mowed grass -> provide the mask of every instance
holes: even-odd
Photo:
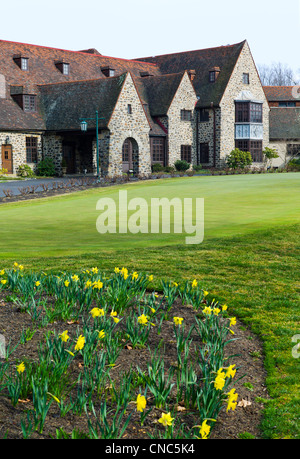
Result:
[[[227,303],[232,311],[262,339],[267,377],[267,386],[271,399],[265,406],[265,414],[262,427],[265,438],[300,438],[299,420],[300,406],[300,360],[293,357],[293,336],[300,334],[299,270],[300,262],[300,174],[281,174],[169,179],[88,191],[64,197],[17,204],[0,205],[1,237],[1,255],[0,268],[10,266],[15,261],[24,264],[26,269],[60,272],[60,270],[77,272],[84,268],[96,266],[107,273],[113,272],[115,266],[151,273],[154,277],[154,287],[159,288],[161,279],[169,279],[179,282],[183,279],[198,279],[210,293],[210,297]],[[201,245],[189,246],[184,243],[184,235],[132,235],[99,235],[96,230],[96,219],[100,212],[96,210],[97,199],[105,196],[117,199],[119,189],[128,190],[128,197],[145,197],[148,201],[152,197],[201,197],[205,199],[205,239]]]
[[[109,233],[102,235],[97,232],[96,221],[101,212],[95,208],[100,198],[112,198],[118,205],[119,189],[127,190],[129,200],[134,197],[145,198],[149,206],[150,217],[150,198],[204,198],[205,206],[205,241],[218,237],[228,237],[271,228],[275,226],[300,222],[300,202],[298,198],[300,190],[299,174],[287,174],[249,175],[206,177],[194,177],[160,180],[135,183],[118,187],[101,188],[57,198],[44,199],[21,203],[1,205],[0,210],[1,231],[0,244],[1,257],[20,257],[70,255],[82,254],[109,249],[123,249],[127,251],[137,247],[143,248],[185,243],[185,234],[129,234]]]

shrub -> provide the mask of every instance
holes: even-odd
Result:
[[[200,164],[198,165],[193,165],[193,170],[196,172],[198,172],[202,170],[202,165]]]
[[[0,176],[3,175],[7,174],[8,172],[8,170],[4,168],[0,168]]]
[[[171,173],[175,172],[175,168],[172,166],[166,166],[164,170],[165,170],[166,173]]]
[[[23,177],[33,177],[34,175],[34,173],[30,167],[26,164],[23,164],[19,166],[18,170],[17,175]]]
[[[179,171],[185,172],[186,171],[190,168],[190,164],[186,161],[184,160],[177,160],[174,165],[175,165],[176,170]]]
[[[289,162],[288,166],[289,170],[298,171],[300,171],[300,158],[296,159],[294,159]]]
[[[250,166],[252,164],[252,160],[251,153],[249,152],[244,152],[236,148],[227,156],[226,161],[228,166],[233,169],[242,168],[243,170],[246,166]]]
[[[270,166],[272,162],[272,159],[275,159],[279,157],[278,153],[277,153],[276,149],[271,149],[273,148],[266,147],[263,152],[263,154],[265,158],[267,165],[268,166]]]
[[[152,167],[152,172],[160,172],[164,171],[164,167],[159,163],[155,164],[153,164]]]
[[[45,159],[40,161],[37,166],[37,175],[42,176],[54,176],[55,174],[55,168],[53,160],[50,158],[45,158]]]

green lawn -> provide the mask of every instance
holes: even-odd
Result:
[[[299,271],[300,261],[300,175],[296,173],[276,174],[200,177],[160,180],[94,190],[57,198],[17,204],[0,205],[1,236],[0,241],[0,268],[10,266],[14,260],[24,264],[26,269],[41,270],[71,270],[75,272],[83,268],[95,266],[107,272],[112,272],[115,266],[126,266],[129,270],[146,271],[154,275],[155,287],[159,286],[160,279],[165,278],[176,280],[198,278],[213,297],[228,303],[231,309],[262,338],[264,346],[267,385],[272,401],[266,404],[265,418],[262,427],[265,436],[269,438],[300,438],[299,420],[300,404],[300,360],[292,357],[292,337],[300,333]],[[96,220],[99,213],[96,209],[97,200],[104,196],[117,198],[119,189],[127,189],[129,198],[136,196],[148,199],[152,197],[201,197],[205,199],[205,238],[202,244],[190,247],[184,243],[184,235],[99,235],[96,230]]]

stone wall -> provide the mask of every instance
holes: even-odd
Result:
[[[235,101],[243,90],[251,92],[254,100],[263,102],[263,149],[269,145],[269,106],[254,62],[248,45],[249,44],[245,43],[220,104],[221,110],[221,139],[220,154],[221,164],[224,164],[226,156],[235,148]],[[243,73],[249,73],[250,84],[243,83]],[[255,166],[259,166],[263,164],[255,163]]]
[[[135,173],[143,175],[147,175],[151,173],[151,166],[150,143],[149,136],[150,126],[135,86],[130,73],[128,73],[126,78],[117,103],[108,126],[110,131],[109,152],[109,157],[107,173],[110,176],[119,176],[123,174],[122,165],[122,146],[127,137],[133,139],[133,144],[137,143],[138,147],[138,161],[134,162]],[[105,146],[107,140],[107,134],[104,134],[105,140],[100,143]],[[131,114],[128,113],[128,104],[131,104]]]
[[[220,158],[221,122],[221,110],[218,108],[210,108],[212,109],[207,109],[209,118],[209,120],[204,122],[200,122],[200,112],[197,113],[198,117],[198,157],[195,162],[195,164],[200,164],[206,167],[220,167]],[[209,161],[206,163],[200,161],[200,143],[208,143],[209,147]]]
[[[192,148],[192,158],[195,159],[196,151],[196,138],[195,134],[196,130],[196,120],[195,105],[197,101],[196,94],[187,72],[186,72],[183,77],[180,85],[171,104],[167,114],[168,116],[168,141],[169,165],[173,165],[176,161],[181,159],[181,145],[190,145]],[[190,110],[192,113],[192,121],[181,121],[181,110]]]
[[[278,168],[280,168],[285,167],[292,158],[292,157],[288,155],[288,151],[287,150],[288,144],[299,145],[300,148],[300,140],[293,141],[281,140],[270,140],[269,147],[274,149],[276,150],[278,155],[279,155],[279,158],[273,159],[272,162],[272,166]]]
[[[17,133],[15,132],[0,132],[0,146],[4,145],[7,141],[7,144],[12,146],[13,166],[13,174],[16,176],[20,165],[27,164],[34,172],[37,164],[31,163],[27,163],[26,156],[26,137],[37,137],[37,145],[38,163],[42,158],[42,135],[40,132],[39,134],[28,132]],[[2,155],[0,150],[0,170],[2,167]]]

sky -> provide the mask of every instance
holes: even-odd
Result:
[[[232,44],[247,40],[257,65],[271,65],[279,62],[292,68],[296,75],[300,75],[299,49],[300,37],[300,0],[288,0],[284,2],[276,0],[254,0],[247,2],[232,0],[105,0],[53,0],[45,2],[44,0],[16,0],[1,5],[1,20],[0,39],[71,50],[80,50],[94,47],[103,55],[130,59],[206,48]]]

